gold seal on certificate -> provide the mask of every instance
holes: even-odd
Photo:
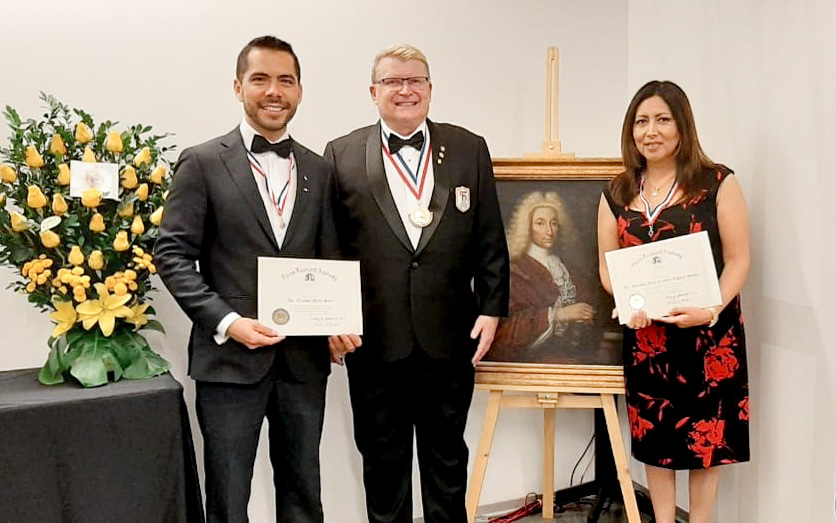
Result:
[[[428,209],[421,207],[416,207],[410,214],[410,221],[416,226],[421,228],[425,227],[431,223],[433,218],[433,213]]]
[[[284,325],[288,323],[290,319],[290,313],[285,309],[280,308],[273,311],[272,316],[272,320],[278,325]]]
[[[641,310],[644,306],[646,301],[643,295],[639,294],[634,294],[629,297],[628,302],[629,306],[634,310]]]

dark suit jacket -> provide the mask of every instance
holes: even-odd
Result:
[[[379,124],[360,129],[327,145],[324,156],[332,167],[335,179],[334,215],[343,256],[361,260],[364,318],[364,343],[357,353],[392,361],[406,357],[416,345],[432,357],[472,357],[475,346],[469,335],[477,315],[503,316],[507,314],[509,291],[509,264],[507,247],[496,192],[490,156],[484,139],[456,126],[428,122],[435,183],[430,205],[434,220],[423,231],[417,248],[412,247],[388,187],[381,153],[381,132]],[[455,190],[460,187],[468,187],[470,204],[467,210],[457,209]]]
[[[328,165],[317,155],[294,141],[292,148],[296,160],[298,177],[296,201],[282,248],[278,246],[249,164],[240,131],[237,127],[226,135],[185,150],[178,159],[155,250],[155,263],[166,286],[193,323],[189,344],[189,373],[195,380],[236,383],[256,383],[268,373],[276,357],[286,358],[289,369],[296,378],[304,381],[327,374],[331,370],[326,337],[291,337],[274,346],[251,350],[231,339],[219,346],[213,339],[218,323],[232,310],[245,317],[257,318],[257,256],[317,258],[338,256],[330,199],[332,179]]]

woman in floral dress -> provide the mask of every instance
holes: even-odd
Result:
[[[622,154],[626,171],[614,179],[601,197],[598,214],[599,266],[603,287],[612,292],[604,254],[608,251],[707,230],[724,301],[719,308],[680,307],[671,309],[667,316],[652,319],[641,309],[627,321],[624,336],[624,361],[633,456],[644,464],[657,523],[675,522],[675,469],[689,469],[690,522],[707,523],[716,498],[721,465],[749,461],[748,384],[744,333],[739,294],[749,272],[749,233],[747,212],[741,189],[731,170],[708,159],[700,147],[690,105],[684,92],[672,82],[653,81],[639,89],[629,106],[622,128]]]

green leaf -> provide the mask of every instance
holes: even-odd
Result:
[[[145,379],[160,375],[168,371],[171,365],[168,362],[149,348],[140,352],[139,356],[124,372],[125,379]]]
[[[39,373],[39,381],[45,385],[52,385],[59,384],[64,382],[63,373],[66,369],[62,366],[60,348],[58,340],[50,338],[50,350],[47,361],[41,369]]]
[[[165,330],[162,324],[157,320],[150,320],[139,330],[150,330],[159,332],[165,334]]]

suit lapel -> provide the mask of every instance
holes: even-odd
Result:
[[[247,157],[247,150],[244,145],[238,127],[226,135],[221,142],[222,148],[220,154],[221,159],[229,175],[243,197],[245,205],[253,214],[257,222],[276,250],[279,250],[266,210]]]
[[[430,210],[433,214],[433,219],[429,225],[423,229],[416,250],[416,254],[420,253],[429,242],[436,231],[443,216],[447,205],[450,186],[449,176],[445,168],[445,159],[446,151],[449,147],[446,143],[446,138],[440,126],[428,120],[428,127],[432,150],[432,160],[434,187],[430,202]]]
[[[391,229],[404,246],[411,252],[414,250],[404,226],[387,182],[382,156],[381,128],[379,124],[372,127],[366,142],[366,168],[368,180],[373,196]]]

